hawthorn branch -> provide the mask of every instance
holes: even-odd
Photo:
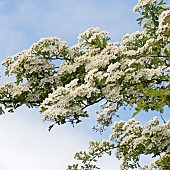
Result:
[[[29,104],[39,104],[39,105],[44,101],[31,101],[19,100],[15,100],[11,99],[7,100],[6,99],[4,100],[0,100],[0,104],[11,103],[16,103]]]

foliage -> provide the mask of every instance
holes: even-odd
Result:
[[[98,167],[93,163],[105,153],[110,155],[115,148],[117,158],[122,160],[121,169],[138,168],[142,168],[139,164],[140,155],[147,155],[160,156],[157,161],[150,166],[143,167],[143,169],[165,169],[169,166],[170,142],[170,122],[168,121],[161,124],[155,117],[143,127],[136,121],[132,119],[126,122],[121,121],[113,124],[114,116],[120,116],[116,113],[120,108],[129,106],[135,108],[134,116],[138,114],[142,110],[147,112],[153,110],[163,114],[165,106],[170,106],[170,7],[166,5],[164,1],[150,0],[139,0],[137,5],[133,8],[135,12],[139,12],[142,16],[136,20],[144,29],[122,37],[122,42],[111,43],[107,32],[102,31],[98,28],[90,28],[86,31],[78,36],[78,43],[72,47],[68,47],[67,43],[55,37],[42,39],[33,45],[28,49],[14,55],[5,60],[2,64],[6,67],[6,75],[16,75],[16,81],[6,83],[0,87],[0,113],[4,114],[3,107],[12,112],[17,108],[25,104],[27,107],[35,107],[40,106],[40,111],[43,116],[43,121],[49,120],[54,123],[49,127],[49,131],[55,124],[62,124],[69,122],[74,125],[82,121],[82,118],[90,116],[84,109],[103,100],[105,101],[100,106],[102,111],[98,112],[97,125],[94,129],[101,132],[108,126],[112,125],[113,133],[108,141],[95,142],[91,140],[88,152],[80,152],[75,155],[75,158],[81,161],[83,165],[77,164],[68,166],[68,170],[84,170],[97,169]]]
[[[150,169],[158,167],[160,169],[165,167],[169,168],[169,164],[170,140],[170,121],[162,125],[161,125],[156,117],[155,117],[145,125],[142,127],[139,123],[133,119],[128,120],[127,122],[123,121],[115,122],[112,128],[113,132],[110,136],[109,140],[107,141],[96,142],[92,141],[89,144],[89,148],[88,152],[80,152],[75,155],[75,159],[82,161],[82,165],[78,165],[69,166],[67,170],[76,170],[80,169],[82,170],[99,169],[95,164],[97,160],[96,158],[100,158],[102,154],[107,154],[111,155],[113,149],[117,149],[115,154],[117,158],[122,160],[121,169],[135,169],[133,168],[149,169],[148,166],[141,167],[139,163],[140,157],[141,154],[148,155],[152,153],[153,157],[160,156],[160,159],[158,160],[150,166]]]

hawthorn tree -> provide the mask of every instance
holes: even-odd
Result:
[[[5,109],[11,112],[23,105],[30,107],[40,107],[40,112],[43,114],[42,121],[52,121],[49,131],[55,124],[61,125],[67,123],[75,124],[80,123],[82,119],[89,116],[86,108],[101,101],[105,101],[100,106],[102,111],[97,111],[97,125],[93,129],[102,133],[106,127],[112,126],[112,132],[108,140],[96,141],[90,141],[88,152],[82,151],[75,154],[75,159],[79,160],[81,163],[69,165],[67,170],[87,170],[98,169],[96,162],[103,154],[107,154],[111,155],[114,150],[117,158],[122,160],[121,169],[132,169],[136,168],[143,169],[151,169],[167,170],[170,166],[170,120],[164,120],[162,116],[165,106],[170,107],[170,7],[162,0],[139,0],[137,5],[134,7],[134,11],[141,14],[137,21],[143,30],[126,35],[122,38],[122,42],[111,43],[107,32],[102,31],[98,28],[90,28],[86,31],[78,36],[78,43],[71,47],[68,47],[67,43],[55,37],[42,39],[33,45],[27,50],[22,51],[6,59],[2,63],[6,68],[6,75],[16,75],[16,81],[7,83],[0,86],[0,113],[3,114]],[[161,124],[156,116],[143,126],[133,118],[127,121],[114,122],[114,117],[120,115],[116,114],[121,107],[134,107],[135,111],[133,117],[143,110],[147,112],[151,110],[160,112],[163,122]],[[158,159],[150,165],[141,166],[139,162],[141,155],[151,155]]]

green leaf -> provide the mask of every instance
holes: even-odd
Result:
[[[135,109],[136,110],[133,114],[132,117],[135,117],[140,111],[141,110]]]
[[[48,131],[50,132],[53,127],[54,127],[55,123],[53,124],[48,127]]]
[[[41,107],[40,113],[41,111],[41,113],[47,110],[49,108]]]
[[[10,109],[9,111],[8,109],[8,112],[13,113],[14,111],[14,109]]]
[[[140,100],[137,104],[137,107],[134,109],[137,110],[133,113],[132,117],[134,117],[141,111],[145,108],[145,105],[142,104]]]
[[[4,114],[5,113],[3,109],[2,108],[1,106],[0,109],[0,115]]]

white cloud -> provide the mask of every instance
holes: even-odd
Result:
[[[38,114],[37,110],[30,110],[24,107],[17,110],[16,114],[8,114],[8,113],[0,118],[0,134],[1,138],[0,143],[1,148],[0,157],[0,170],[10,170],[8,169],[16,170],[57,170],[64,170],[70,162],[71,165],[74,162],[73,157],[74,153],[81,150],[87,150],[87,145],[89,140],[93,138],[98,137],[92,131],[90,127],[88,127],[89,124],[86,120],[85,123],[79,125],[74,128],[68,125],[62,126],[55,126],[50,133],[47,130],[47,124],[43,124],[40,119],[41,115]],[[104,158],[99,160],[99,164],[102,170],[110,170],[114,168],[115,170],[119,170],[119,163],[113,156],[111,157],[105,156]]]
[[[29,47],[32,43],[38,40],[42,37],[54,36],[58,36],[67,41],[71,44],[76,42],[78,34],[84,31],[89,27],[94,26],[98,26],[105,30],[109,31],[110,35],[114,41],[120,40],[122,36],[128,32],[132,32],[136,29],[137,25],[135,21],[135,16],[132,11],[132,2],[116,1],[95,1],[87,0],[89,1],[77,0],[68,0],[64,1],[56,0],[45,1],[37,0],[39,1],[29,0],[19,0],[15,1],[9,0],[11,1],[1,1],[4,3],[0,3],[0,8],[2,9],[0,13],[0,22],[1,26],[0,37],[0,41],[3,45],[0,49],[0,53],[1,57],[14,54],[16,52]]]
[[[11,169],[16,170],[45,170],[50,169],[48,170],[61,169],[66,169],[66,165],[70,162],[72,162],[73,154],[80,149],[84,148],[88,141],[90,137],[90,135],[84,131],[74,128],[64,127],[55,127],[53,131],[49,132],[47,130],[47,126],[41,123],[40,116],[33,115],[36,112],[32,112],[24,108],[22,108],[13,115],[8,114],[1,117],[0,122],[0,134],[1,138],[0,143],[1,148],[0,159],[1,170],[7,170]]]

